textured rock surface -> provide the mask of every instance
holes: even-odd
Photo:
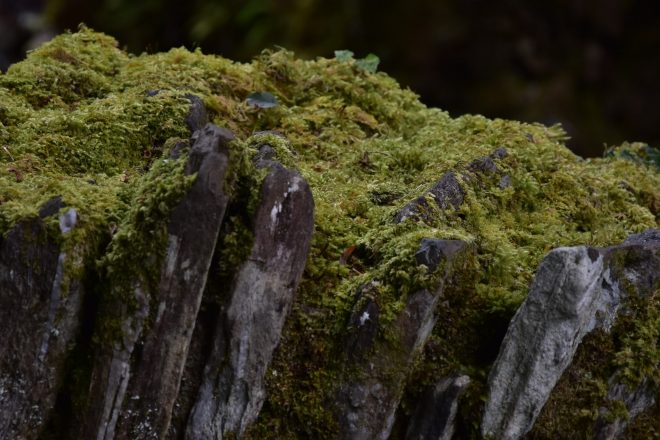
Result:
[[[84,437],[104,439],[163,437],[168,429],[172,408],[177,395],[179,383],[217,238],[228,200],[223,187],[229,160],[226,144],[234,138],[229,132],[209,124],[192,136],[194,141],[185,170],[186,175],[197,174],[197,179],[184,198],[172,212],[168,224],[168,245],[156,291],[151,292],[137,280],[130,282],[137,285],[134,292],[139,311],[127,309],[125,305],[116,305],[123,312],[119,317],[124,333],[123,340],[116,344],[113,350],[100,356],[93,373],[92,389],[97,391],[100,398],[91,406]],[[144,329],[147,316],[155,313],[155,318],[148,328]],[[140,340],[140,356],[133,356],[135,345]]]
[[[481,433],[504,439],[520,439],[528,432],[563,372],[571,362],[580,343],[586,334],[598,328],[608,331],[617,317],[623,297],[630,294],[648,295],[657,284],[660,273],[660,240],[656,229],[629,238],[624,244],[603,249],[587,247],[559,248],[550,252],[540,265],[529,295],[512,320],[496,361],[489,376],[489,397],[485,407]]]
[[[634,420],[636,416],[654,406],[656,402],[656,397],[649,380],[644,380],[640,386],[633,390],[628,386],[617,381],[615,376],[610,381],[607,397],[609,401],[620,401],[624,403],[628,417],[618,417],[613,420],[605,414],[601,414],[594,429],[594,438],[598,440],[611,440],[621,438],[625,432],[630,420]]]
[[[436,305],[444,295],[445,283],[451,274],[453,260],[467,249],[466,243],[456,240],[445,240],[423,239],[416,254],[419,263],[435,268],[442,263],[444,272],[440,277],[435,290],[419,290],[408,297],[405,306],[392,322],[384,325],[378,321],[379,314],[372,301],[368,301],[359,309],[354,312],[351,321],[353,328],[347,345],[349,354],[348,371],[357,371],[354,377],[345,378],[341,383],[336,403],[340,420],[340,439],[389,439],[395,415],[408,375],[421,347],[425,344],[437,320]],[[386,326],[384,330],[389,333],[389,339],[385,345],[374,348],[375,329],[379,326]],[[377,299],[378,281],[361,289],[360,295],[369,295]]]
[[[454,423],[458,406],[458,400],[470,381],[469,376],[456,376],[441,379],[432,388],[425,391],[416,407],[415,411],[409,422],[409,426],[406,433],[406,440],[452,440],[455,429]]]
[[[67,256],[57,243],[57,239],[45,225],[46,217],[57,215],[64,206],[60,198],[54,198],[42,206],[38,218],[18,223],[5,237],[0,237],[0,336],[0,438],[36,438],[55,403],[58,390],[61,385],[66,359],[73,345],[81,319],[80,313],[84,292],[81,280],[66,272]],[[70,208],[59,216],[59,234],[68,234],[75,226],[75,209]],[[62,285],[66,277],[66,286]]]
[[[260,200],[254,219],[252,252],[236,273],[229,297],[218,319],[212,350],[205,369],[197,400],[192,410],[186,433],[188,439],[213,439],[233,435],[240,438],[248,426],[256,420],[265,398],[264,377],[271,360],[273,351],[279,342],[282,328],[293,303],[295,292],[305,264],[314,225],[314,204],[310,189],[299,173],[287,169],[276,163],[270,162],[270,170],[263,182]]]
[[[658,353],[657,232],[631,236],[658,227],[660,201],[657,147],[625,142],[602,158],[580,159],[562,145],[567,137],[562,128],[468,115],[456,117],[426,106],[384,73],[365,70],[363,62],[338,51],[338,58],[303,60],[284,50],[267,51],[248,64],[181,48],[162,53],[128,56],[114,39],[83,27],[43,45],[0,75],[0,326],[0,418],[1,436],[52,439],[238,437],[245,439],[405,438],[408,426],[438,426],[439,419],[414,416],[417,396],[459,371],[469,372],[471,381],[459,400],[454,421],[456,439],[479,438],[488,376],[512,317],[526,298],[537,268],[548,251],[559,247],[541,267],[537,285],[554,293],[551,310],[536,311],[535,319],[556,328],[527,337],[539,344],[557,341],[558,362],[540,356],[543,390],[529,394],[525,384],[511,384],[500,396],[503,407],[516,400],[533,414],[553,391],[528,435],[536,440],[618,434],[644,440],[660,429],[657,413]],[[209,122],[232,131],[236,138],[211,155],[191,154],[190,130],[201,130]],[[278,105],[257,110],[245,98],[260,90],[274,94]],[[536,370],[528,362],[539,351],[507,348],[511,362]],[[227,201],[222,221],[216,192],[220,187]],[[562,255],[582,258],[562,265],[553,260]],[[492,371],[505,375],[513,369],[501,362]],[[564,270],[567,276],[561,289],[552,279]],[[210,198],[192,197],[205,187]],[[224,130],[211,129],[218,137],[229,140]]]
[[[451,207],[457,209],[463,204],[465,197],[465,191],[462,187],[455,172],[451,171],[446,173],[423,195],[415,199],[407,204],[396,213],[394,221],[398,223],[410,218],[417,219],[428,220],[431,216],[427,199],[429,197],[434,200],[439,210],[446,210]],[[467,181],[479,179],[479,175],[485,175],[497,173],[498,169],[494,160],[505,158],[508,154],[505,148],[498,148],[488,156],[481,157],[474,160],[467,166],[467,170],[462,174],[462,178]],[[501,176],[504,179],[508,176]]]

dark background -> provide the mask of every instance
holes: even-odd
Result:
[[[281,46],[295,51],[300,57],[332,56],[335,49],[351,49],[359,58],[372,51],[381,58],[381,69],[421,95],[422,102],[446,110],[455,116],[468,113],[552,124],[560,121],[572,138],[568,145],[583,157],[601,155],[604,144],[614,145],[626,140],[641,140],[656,146],[660,143],[660,127],[656,110],[660,97],[660,15],[657,0],[557,0],[533,2],[526,0],[413,0],[390,2],[383,0],[234,0],[220,1],[198,0],[100,0],[0,0],[0,70],[24,56],[24,50],[65,29],[75,29],[82,22],[95,29],[111,34],[131,53],[163,51],[175,46],[201,47],[205,53],[215,53],[239,61],[248,61],[266,47]]]

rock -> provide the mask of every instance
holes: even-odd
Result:
[[[364,347],[367,352],[353,352],[347,361],[346,370],[357,371],[356,375],[342,378],[336,400],[340,429],[339,439],[388,439],[394,422],[394,416],[402,395],[405,383],[415,359],[421,348],[426,342],[438,318],[435,312],[436,305],[444,292],[445,282],[451,273],[451,266],[458,254],[466,249],[466,243],[456,240],[443,240],[423,239],[416,255],[430,264],[438,265],[441,259],[447,264],[446,269],[434,291],[423,289],[411,294],[407,299],[405,307],[396,317],[390,327],[383,331],[388,334],[388,341],[371,350],[372,342],[360,345],[353,343],[353,347]],[[367,339],[362,335],[367,328],[369,334],[375,332],[367,326],[367,320],[361,320],[369,306],[368,301],[365,308],[353,316],[358,319],[357,326],[353,326],[357,336],[349,335],[349,341],[359,341]]]
[[[434,199],[439,209],[445,210],[451,206],[456,210],[463,202],[465,194],[454,172],[446,172],[441,179],[426,193]],[[395,216],[394,221],[398,223],[402,222],[409,218],[415,218],[419,216],[423,218],[428,218],[426,212],[429,208],[426,196],[425,194],[404,206]]]
[[[619,401],[623,402],[628,413],[628,419],[620,417],[610,420],[602,410],[594,429],[594,439],[599,440],[611,440],[621,438],[629,422],[641,413],[651,408],[656,402],[656,398],[654,394],[651,381],[647,379],[643,381],[637,389],[632,390],[624,384],[618,382],[616,374],[609,380],[609,387],[607,399],[611,401]]]
[[[209,124],[193,135],[194,141],[185,169],[185,175],[198,174],[194,184],[170,214],[167,227],[168,245],[156,290],[152,292],[138,280],[133,281],[137,310],[132,310],[121,304],[117,304],[123,339],[99,354],[92,374],[91,395],[97,397],[91,404],[85,424],[83,437],[102,439],[123,438],[162,438],[167,431],[181,376],[213,253],[228,200],[223,188],[225,175],[229,162],[227,143],[234,138],[228,131]],[[151,312],[155,318],[145,329],[145,321]]]
[[[186,98],[192,103],[188,114],[185,119],[185,122],[191,133],[201,129],[208,123],[208,115],[203,101],[200,97],[187,93]]]
[[[458,240],[445,240],[428,238],[424,238],[421,242],[419,249],[415,255],[417,263],[426,265],[431,272],[435,271],[441,261],[450,261],[456,253],[462,250],[465,246],[465,242]]]
[[[367,298],[364,304],[353,312],[349,321],[353,330],[348,337],[345,346],[345,350],[350,360],[354,360],[359,357],[362,357],[369,353],[374,344],[378,332],[380,309],[375,300],[377,296],[378,283],[373,281],[372,282],[360,288],[357,293],[357,301],[360,302],[363,297]]]
[[[452,440],[455,428],[454,423],[457,411],[459,398],[470,382],[469,377],[464,375],[444,378],[440,380],[432,387],[424,392],[410,420],[406,434],[406,440]]]
[[[489,393],[482,420],[482,434],[504,439],[520,439],[532,428],[536,418],[563,372],[570,364],[579,345],[585,335],[597,328],[609,330],[619,314],[621,301],[633,290],[639,295],[648,295],[660,278],[660,242],[657,229],[629,237],[623,244],[602,249],[587,247],[559,248],[550,252],[540,265],[528,296],[512,320],[488,379]]]
[[[488,379],[481,373],[493,364],[506,330],[533,277],[540,255],[555,247],[588,243],[608,247],[612,238],[656,226],[660,200],[657,149],[637,142],[612,148],[607,157],[580,160],[565,147],[562,128],[465,115],[456,118],[427,106],[385,74],[358,70],[350,56],[302,61],[286,51],[269,51],[245,64],[180,48],[159,54],[127,55],[114,39],[83,27],[42,45],[0,77],[0,438],[32,439],[335,438],[403,438],[441,430],[447,437],[454,423],[457,438],[478,438]],[[610,436],[652,437],[659,429],[655,342],[657,310],[657,233],[633,236],[618,249],[584,249],[578,269],[597,280],[578,301],[567,289],[551,288],[551,273],[543,276],[555,302],[518,326],[541,326],[537,335],[518,329],[507,355],[523,367],[519,383],[506,384],[506,366],[496,366],[507,388],[489,410],[503,404],[503,419],[529,408],[526,424],[551,393],[528,436],[535,438]],[[428,391],[413,421],[420,381],[437,386],[458,367],[474,373],[452,424],[453,400]],[[568,368],[551,363],[534,370],[535,346],[555,350],[567,357],[579,346]],[[280,100],[277,108],[256,111],[244,103],[255,88],[276,92]],[[209,118],[241,135],[223,147],[229,132],[205,125]],[[293,180],[305,178],[305,190],[286,195]],[[526,387],[529,383],[542,386],[535,398]],[[590,303],[595,290],[600,290],[599,308]],[[582,317],[590,307],[604,312]],[[621,421],[626,408],[635,420]],[[554,340],[555,326],[567,332]]]
[[[275,348],[279,342],[284,322],[291,308],[295,292],[306,262],[314,223],[314,205],[310,188],[298,172],[270,163],[270,170],[262,185],[260,203],[253,221],[254,242],[250,256],[239,268],[234,278],[230,294],[218,320],[213,346],[205,368],[197,399],[190,415],[186,431],[186,439],[212,439],[233,436],[238,439],[256,419],[266,397],[265,393],[264,378]]]
[[[70,258],[60,247],[58,238],[50,235],[44,222],[44,218],[57,214],[64,206],[61,197],[55,197],[44,204],[39,211],[39,218],[24,220],[16,224],[5,237],[0,237],[0,332],[3,336],[0,340],[0,438],[37,438],[53,407],[64,373],[65,363],[75,341],[82,318],[80,313],[84,290],[79,277],[68,272]],[[75,227],[75,209],[71,208],[59,218],[63,236]]]
[[[495,163],[491,157],[486,156],[477,159],[472,162],[468,165],[468,169],[474,172],[490,174],[497,172],[497,167]]]
[[[465,191],[462,187],[454,171],[449,171],[442,175],[439,181],[434,184],[425,194],[408,203],[395,214],[394,221],[396,224],[404,221],[409,218],[420,218],[424,220],[429,220],[429,214],[428,197],[432,198],[440,210],[446,210],[451,207],[458,209],[463,203],[465,196]],[[464,180],[469,181],[473,180],[473,176],[478,176],[482,174],[495,174],[498,170],[493,159],[504,159],[507,155],[507,151],[503,148],[498,148],[489,156],[478,158],[471,162],[467,167],[466,172],[462,173]]]
[[[511,185],[511,181],[510,176],[506,175],[503,175],[498,183],[498,187],[501,189],[504,189],[510,187]]]
[[[61,209],[65,206],[61,196],[57,196],[52,198],[43,204],[39,211],[39,218],[44,218],[56,214]]]

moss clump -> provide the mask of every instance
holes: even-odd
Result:
[[[624,144],[603,158],[585,160],[572,154],[563,143],[567,136],[561,128],[467,115],[453,119],[445,112],[423,106],[412,91],[402,89],[385,73],[371,73],[351,63],[333,59],[300,60],[287,51],[267,51],[247,65],[178,48],[161,54],[133,56],[121,52],[113,39],[85,28],[57,37],[0,76],[0,233],[5,233],[17,220],[36,216],[40,204],[57,195],[79,212],[79,230],[64,241],[95,239],[112,244],[96,256],[110,272],[121,273],[161,253],[163,218],[191,182],[181,174],[181,162],[161,159],[170,142],[189,136],[184,120],[190,104],[186,94],[201,96],[213,122],[236,133],[240,160],[231,178],[240,200],[253,189],[241,190],[241,176],[259,175],[246,159],[250,146],[265,141],[272,143],[280,161],[299,170],[311,186],[316,206],[315,233],[306,270],[268,380],[268,400],[254,432],[282,438],[333,438],[327,401],[332,397],[350,311],[355,307],[357,286],[376,279],[381,283],[378,301],[383,310],[382,327],[400,310],[408,294],[435,281],[415,260],[413,255],[422,237],[461,239],[472,244],[474,258],[461,263],[447,300],[461,310],[445,310],[431,340],[434,345],[416,367],[416,377],[429,378],[461,368],[479,381],[494,356],[480,341],[485,328],[507,322],[523,299],[541,258],[553,247],[586,244],[601,247],[619,242],[632,233],[659,226],[660,178],[655,160],[658,150],[639,144]],[[394,223],[391,218],[404,204],[424,193],[447,171],[456,171],[466,198],[461,207],[432,211],[426,221]],[[509,155],[497,161],[498,177],[508,177],[505,185],[493,178],[467,179],[461,174],[470,162],[503,147]],[[226,238],[233,248],[250,245],[246,215],[234,213],[233,232]],[[278,97],[278,107],[254,110],[244,100],[254,91],[268,91]],[[643,327],[638,330],[626,346],[650,339]],[[256,134],[268,130],[280,132],[288,141],[272,135]]]

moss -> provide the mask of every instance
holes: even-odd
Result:
[[[442,110],[426,108],[412,91],[403,89],[384,73],[369,73],[353,64],[331,59],[301,60],[288,51],[267,51],[247,65],[181,48],[158,54],[126,55],[111,38],[82,27],[79,32],[60,35],[0,76],[0,234],[21,219],[35,217],[42,202],[61,194],[66,205],[78,209],[80,227],[63,241],[73,254],[101,260],[106,282],[121,285],[125,275],[139,267],[149,279],[164,248],[164,218],[192,181],[181,173],[183,162],[162,159],[170,144],[189,135],[184,119],[190,105],[186,94],[201,96],[214,123],[233,131],[238,137],[226,186],[249,208],[235,207],[222,259],[229,268],[233,257],[243,256],[251,241],[247,235],[251,193],[262,177],[248,162],[255,143],[268,141],[284,164],[298,168],[310,185],[315,201],[315,232],[306,269],[267,382],[269,399],[254,432],[283,438],[332,437],[332,418],[326,404],[340,375],[340,356],[358,286],[374,279],[381,281],[382,336],[411,291],[436,283],[434,276],[415,264],[414,253],[422,237],[463,239],[470,243],[475,253],[460,264],[446,299],[457,308],[445,309],[431,339],[438,349],[427,351],[415,368],[415,377],[430,378],[460,368],[480,382],[493,355],[482,339],[483,333],[508,321],[525,296],[537,264],[553,247],[583,244],[604,246],[620,242],[629,234],[660,225],[660,180],[653,150],[640,144],[624,144],[603,158],[585,160],[572,154],[563,144],[567,137],[561,128],[467,115],[453,119]],[[393,216],[405,203],[420,196],[448,171],[456,171],[466,196],[460,209],[430,210],[427,221],[392,223]],[[503,146],[509,155],[497,161],[498,175],[470,179],[461,177],[470,162]],[[248,107],[244,99],[254,91],[268,91],[278,97],[279,106],[261,110]],[[650,340],[650,318],[643,321],[620,346],[631,348]],[[465,399],[477,402],[484,383],[475,383]],[[90,240],[100,245],[86,250],[75,247]],[[287,139],[260,133],[272,129]],[[642,374],[651,363],[631,369]],[[500,185],[498,179],[506,175],[510,185]],[[109,241],[108,249],[93,250]]]

